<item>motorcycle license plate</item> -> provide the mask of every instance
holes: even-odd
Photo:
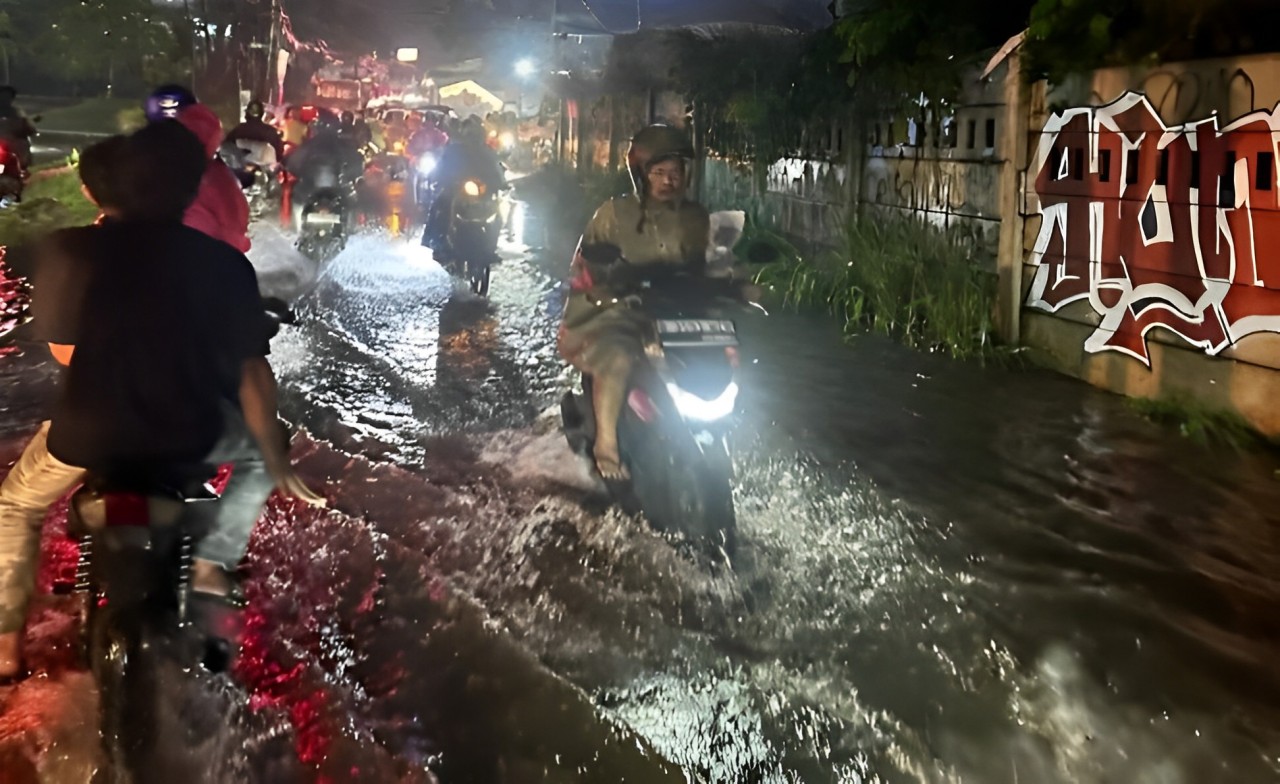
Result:
[[[736,326],[733,321],[721,319],[663,319],[656,322],[658,335],[663,346],[670,347],[738,346],[739,342],[736,335]]]

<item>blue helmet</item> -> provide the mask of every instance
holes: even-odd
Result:
[[[197,103],[196,97],[189,89],[177,84],[168,84],[155,89],[147,98],[144,105],[144,111],[148,122],[156,122],[162,120],[175,118],[181,109]]]

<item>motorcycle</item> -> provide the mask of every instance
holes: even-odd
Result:
[[[345,248],[347,239],[347,212],[349,199],[339,188],[321,188],[316,190],[302,206],[298,220],[298,233],[297,248],[305,256],[313,261],[322,262],[332,260]]]
[[[656,530],[681,533],[704,552],[731,558],[736,550],[736,520],[732,490],[733,468],[729,443],[737,401],[738,342],[736,323],[719,312],[731,299],[732,286],[727,281],[679,275],[640,281],[632,288],[638,292],[616,306],[639,308],[650,318],[651,330],[646,343],[646,360],[632,374],[618,426],[619,453],[631,479],[609,485],[611,491],[626,511],[643,513]],[[565,436],[573,450],[591,459],[596,435],[592,380],[583,376],[580,388],[566,393],[560,405]]]
[[[433,194],[430,198],[433,210],[437,208],[436,202],[441,199],[449,199],[438,207],[449,210],[442,233],[438,237],[424,236],[424,244],[430,245],[445,268],[463,279],[475,295],[488,296],[492,264],[497,260],[497,245],[502,226],[499,194],[477,178],[466,178],[455,185],[449,193],[441,192],[438,185],[433,188]],[[430,221],[426,231],[431,230]]]
[[[218,496],[206,481],[216,473],[216,465],[175,466],[145,477],[90,476],[70,498],[67,532],[80,541],[80,555],[73,588],[86,599],[81,603],[85,651],[98,692],[102,742],[107,764],[94,776],[93,784],[132,784],[178,780],[182,774],[199,780],[205,771],[175,771],[171,767],[193,765],[175,745],[199,746],[205,736],[190,725],[180,697],[188,687],[210,694],[226,692],[212,687],[211,679],[229,677],[236,635],[228,632],[226,614],[197,612],[191,587],[192,554],[198,542],[210,532]],[[297,322],[283,301],[268,298],[263,304],[274,325]],[[278,735],[261,739],[276,746],[271,757],[289,766],[291,740]],[[266,784],[279,779],[279,771],[250,773],[249,780]],[[174,730],[186,723],[185,734]]]
[[[220,150],[221,157],[237,176],[248,200],[253,218],[261,218],[279,194],[279,166],[274,147],[268,143],[244,139],[232,143],[224,144]]]
[[[28,166],[31,159],[31,139],[35,134],[34,124],[42,121],[40,115],[27,119],[0,121],[0,125],[4,126],[0,135],[0,206],[21,202],[26,183],[30,175]]]

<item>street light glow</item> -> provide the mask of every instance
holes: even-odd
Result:
[[[527,78],[533,75],[536,69],[536,65],[532,59],[528,58],[524,58],[515,63],[515,70],[517,75],[522,78]]]

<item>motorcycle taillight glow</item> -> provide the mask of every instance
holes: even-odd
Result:
[[[121,526],[148,526],[150,522],[150,506],[148,497],[137,493],[115,492],[109,492],[101,495],[104,511],[104,522],[108,527]]]

